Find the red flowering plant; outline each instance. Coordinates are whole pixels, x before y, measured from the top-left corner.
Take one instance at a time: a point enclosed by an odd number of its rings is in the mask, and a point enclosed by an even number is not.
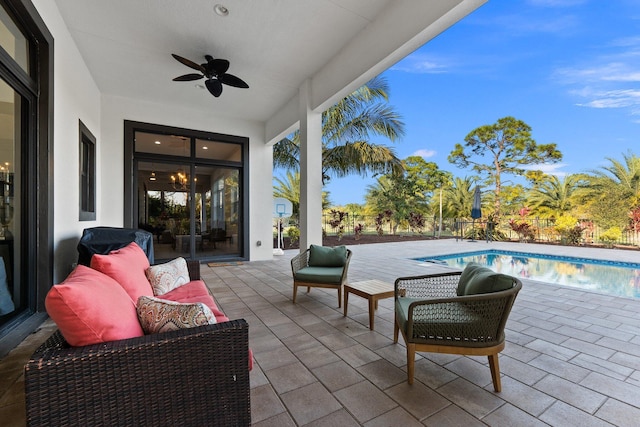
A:
[[[535,236],[535,229],[526,219],[530,211],[526,206],[519,210],[520,220],[516,220],[512,219],[509,220],[509,225],[512,230],[517,233],[520,241],[530,241],[534,240]]]

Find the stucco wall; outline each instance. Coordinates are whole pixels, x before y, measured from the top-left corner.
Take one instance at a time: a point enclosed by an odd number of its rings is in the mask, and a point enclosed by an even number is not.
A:
[[[102,225],[109,226],[123,226],[123,154],[124,120],[131,120],[249,137],[250,177],[250,217],[249,221],[250,243],[249,253],[251,260],[271,259],[272,255],[272,232],[271,217],[272,195],[272,149],[265,144],[264,123],[233,120],[212,116],[203,110],[179,110],[170,105],[146,103],[133,99],[112,96],[101,93],[84,62],[54,2],[50,0],[33,0],[34,4],[54,38],[54,146],[53,150],[54,208],[54,282],[58,283],[64,279],[77,259],[76,246],[84,228]],[[79,190],[79,119],[83,122],[97,139],[97,186],[96,221],[78,221]],[[261,241],[262,245],[258,247],[256,241]]]

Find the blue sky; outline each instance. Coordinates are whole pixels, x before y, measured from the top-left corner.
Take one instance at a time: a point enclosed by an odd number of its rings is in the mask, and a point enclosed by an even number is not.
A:
[[[456,143],[462,143],[469,132],[482,125],[495,123],[500,117],[513,116],[532,126],[532,137],[540,144],[556,143],[563,156],[562,162],[541,168],[547,172],[560,175],[592,170],[607,164],[606,157],[619,159],[630,150],[640,156],[640,0],[492,0],[384,73],[390,85],[390,102],[403,117],[407,134],[394,145],[383,139],[373,141],[392,145],[401,159],[417,154],[458,176],[472,175],[470,171],[459,169],[446,160]],[[353,177],[334,179],[325,187],[333,204],[363,203],[367,186],[375,183],[375,178]]]

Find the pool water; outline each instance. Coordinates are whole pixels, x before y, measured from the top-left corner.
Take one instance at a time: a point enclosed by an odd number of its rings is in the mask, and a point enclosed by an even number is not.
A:
[[[418,258],[414,259],[418,261],[438,263],[462,269],[470,262],[476,262],[486,266],[497,272],[527,279],[579,288],[613,295],[640,298],[640,263],[619,262],[572,257],[568,257],[509,251],[486,250],[482,251]]]

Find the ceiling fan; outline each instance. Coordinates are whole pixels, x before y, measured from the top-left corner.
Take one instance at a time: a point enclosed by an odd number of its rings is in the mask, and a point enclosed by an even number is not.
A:
[[[200,72],[202,74],[191,73],[176,77],[172,81],[191,81],[206,78],[205,85],[209,92],[215,97],[220,97],[223,88],[222,83],[233,87],[242,88],[249,88],[248,84],[238,77],[227,73],[230,64],[228,60],[224,59],[215,59],[210,55],[205,55],[206,63],[199,64],[175,54],[171,54],[175,59],[181,63],[191,68]]]

